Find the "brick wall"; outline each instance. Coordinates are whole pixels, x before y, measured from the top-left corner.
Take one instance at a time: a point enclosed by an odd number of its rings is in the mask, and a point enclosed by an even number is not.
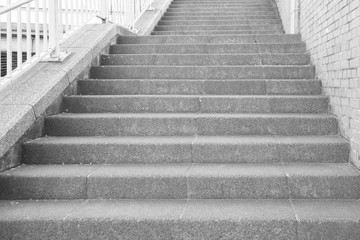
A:
[[[322,80],[323,86],[323,93],[330,97],[330,111],[338,117],[341,134],[349,140],[351,144],[351,159],[356,166],[360,167],[360,0],[300,0],[300,31],[302,38],[306,43],[313,62],[316,66],[318,78]],[[287,7],[282,5],[281,0],[277,0],[280,14]],[[282,16],[285,25],[286,15]]]

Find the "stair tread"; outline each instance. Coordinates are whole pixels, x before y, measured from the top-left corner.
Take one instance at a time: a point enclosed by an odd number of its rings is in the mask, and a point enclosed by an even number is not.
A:
[[[295,143],[318,144],[334,143],[345,144],[349,143],[345,139],[340,136],[336,135],[312,136],[283,136],[275,135],[277,136],[261,135],[244,135],[240,136],[95,136],[63,136],[51,137],[53,136],[44,137],[28,141],[24,144],[64,144],[69,145],[73,144],[77,145],[86,144],[174,144],[178,143],[182,144],[207,143],[211,144],[215,143],[224,144],[255,144],[255,145],[267,143],[278,144],[291,144]]]
[[[96,199],[100,198],[109,199],[140,199],[144,198],[163,199],[249,199],[334,199],[354,199],[360,197],[360,173],[352,166],[346,163],[328,164],[267,164],[263,163],[253,164],[225,164],[176,163],[178,164],[140,164],[86,165],[24,165],[0,174],[0,181],[2,188],[0,199],[74,199],[83,198]]]
[[[0,201],[0,222],[9,221],[16,221],[24,219],[40,220],[44,221],[49,220],[57,220],[61,221],[95,219],[103,220],[108,218],[108,221],[119,219],[130,220],[138,219],[151,220],[159,219],[164,220],[168,219],[181,221],[198,220],[232,220],[238,222],[252,220],[282,220],[286,219],[292,221],[308,221],[315,220],[332,222],[337,220],[360,221],[360,200],[354,200],[257,200],[214,200],[208,199],[206,200],[44,200]]]
[[[66,96],[64,97],[69,99],[76,98],[214,98],[218,98],[222,99],[226,98],[233,99],[245,99],[249,98],[254,99],[328,99],[328,97],[323,95],[267,95],[206,95],[208,94],[200,95],[196,94],[192,95],[183,95],[179,94],[167,95],[149,95],[145,94],[137,95],[130,95],[126,94],[118,95],[107,95],[103,94],[105,95],[80,95]]]
[[[178,118],[182,117],[187,118],[263,118],[267,119],[276,118],[308,118],[312,119],[335,118],[334,116],[326,113],[322,114],[314,114],[292,113],[63,113],[47,117],[48,119],[63,118],[109,118],[132,117],[136,117],[143,118],[141,117],[155,118]]]
[[[174,44],[162,44],[164,43],[158,44],[151,44],[153,43],[147,44],[127,44],[129,43],[123,44],[115,44],[111,46],[132,46],[136,47],[147,46],[165,46],[163,45],[170,46],[188,46],[186,45],[193,46],[199,46],[197,45],[204,46],[224,46],[222,45],[229,46],[239,45],[244,46],[264,46],[269,45],[276,46],[291,45],[306,45],[302,42],[299,42],[295,43],[194,43]],[[294,54],[292,53],[286,53],[289,54]],[[277,54],[281,54],[279,53],[274,53]],[[264,54],[266,53],[262,53],[260,54]],[[174,35],[171,36],[174,37]]]
[[[85,178],[100,177],[114,178],[118,177],[147,178],[152,178],[157,176],[170,177],[183,177],[198,178],[219,177],[223,178],[240,177],[262,177],[266,178],[273,177],[281,177],[290,179],[294,177],[342,177],[353,176],[360,177],[360,172],[356,170],[353,166],[347,163],[289,163],[287,164],[269,163],[173,163],[171,164],[82,164],[48,165],[23,165],[4,172],[0,173],[0,179],[11,178],[46,178],[81,177]]]

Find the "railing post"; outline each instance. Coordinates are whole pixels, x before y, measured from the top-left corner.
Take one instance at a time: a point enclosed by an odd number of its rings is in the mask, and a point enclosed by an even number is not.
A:
[[[109,21],[109,1],[107,0],[102,0],[101,3],[101,9],[102,7],[101,12],[102,16],[101,17],[103,18],[103,22],[105,23]]]
[[[53,53],[51,53],[51,58],[57,58],[60,52],[59,40],[58,21],[58,0],[50,0],[49,3],[49,40],[50,46],[51,48],[55,47],[55,49]]]
[[[60,31],[63,31],[62,27],[62,23],[59,22],[59,12],[62,12],[59,8],[59,0],[49,0],[49,40],[50,48],[54,48],[54,52],[50,53],[50,57],[44,60],[45,61],[55,62],[59,62],[63,61],[66,57],[70,55],[69,53],[64,53],[60,51]]]

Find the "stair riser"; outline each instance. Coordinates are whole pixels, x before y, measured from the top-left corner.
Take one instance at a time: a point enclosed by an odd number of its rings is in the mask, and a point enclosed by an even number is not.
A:
[[[247,1],[229,0],[223,0],[225,1],[217,0],[203,0],[185,1],[181,1],[175,0],[171,2],[173,3],[177,3],[181,4],[186,3],[186,4],[191,3],[201,3],[205,4],[212,3],[227,3],[231,2],[232,3],[247,4],[255,4],[253,3],[260,4],[267,4],[270,2],[268,1]]]
[[[253,34],[279,34],[283,32],[279,30],[266,31],[264,30],[237,30],[215,30],[213,31],[209,30],[199,31],[201,30],[195,31],[189,31],[183,30],[185,31],[156,31],[152,32],[152,35],[201,35],[215,35],[234,34],[240,34],[238,35],[246,34],[244,35]]]
[[[231,220],[203,220],[183,219],[179,220],[172,217],[163,219],[154,218],[137,220],[127,216],[125,211],[125,216],[121,218],[104,217],[102,218],[93,217],[68,219],[64,220],[26,220],[27,224],[22,224],[20,229],[16,229],[8,226],[19,226],[18,220],[10,220],[5,223],[1,223],[0,227],[10,229],[1,233],[2,239],[11,239],[12,235],[20,236],[16,239],[54,239],[71,240],[75,239],[79,240],[100,239],[105,240],[118,239],[120,235],[122,239],[137,239],[158,240],[181,239],[199,239],[216,240],[225,235],[232,237],[228,239],[239,239],[238,236],[245,239],[249,239],[255,235],[261,239],[274,239],[281,240],[296,239],[296,220],[278,220],[238,219],[237,221]],[[32,229],[37,229],[36,234],[24,226],[32,225]],[[109,216],[114,212],[108,211]]]
[[[257,9],[268,10],[272,10],[276,11],[277,9],[272,6],[273,5],[267,4],[249,4],[229,3],[222,3],[224,4],[216,3],[200,4],[192,3],[186,4],[174,3],[170,5],[169,10],[176,9],[200,9],[198,10],[205,9],[217,9],[236,8]]]
[[[195,15],[182,16],[170,15],[165,15],[160,19],[163,20],[171,20],[175,21],[180,20],[194,21],[195,20],[208,21],[206,20],[215,21],[226,20],[230,21],[234,21],[253,20],[277,20],[277,21],[281,20],[279,16],[274,15],[270,15],[266,16],[262,15],[257,16],[251,15],[245,15],[247,16],[239,15],[231,15],[227,14],[214,16],[214,14],[206,15],[197,15],[193,14]]]
[[[172,113],[191,112],[195,113],[199,112],[204,113],[323,113],[327,112],[328,102],[326,98],[258,98],[254,97],[234,98],[229,98],[225,97],[221,98],[197,97],[139,97],[134,96],[130,97],[66,97],[64,100],[65,109],[69,112],[76,113],[106,113],[110,112],[117,113],[140,113],[144,112],[161,113],[168,112]]]
[[[24,145],[23,150],[23,159],[25,164],[109,164],[132,163],[214,163],[276,163],[280,162],[289,163],[298,163],[302,162],[315,163],[332,163],[347,162],[349,158],[349,148],[347,142],[316,142],[308,143],[300,141],[278,141],[261,142],[261,139],[255,143],[250,142],[234,142],[222,143],[191,139],[175,142],[158,143],[154,140],[150,140],[146,142],[136,141],[118,142],[96,142],[80,143],[76,138],[72,141],[63,141],[60,143],[41,143],[31,142]]]
[[[256,17],[260,16],[259,18],[263,17],[278,18],[280,18],[279,17],[278,13],[271,11],[245,11],[231,10],[229,11],[208,11],[196,12],[198,11],[190,12],[175,12],[177,11],[171,12],[168,11],[164,13],[165,18],[166,17],[172,16],[179,17],[196,16],[196,17],[200,16],[205,17],[214,17],[214,15],[217,17],[226,17],[233,16],[236,20],[239,16],[244,18],[247,16],[251,16]]]
[[[135,95],[139,94],[144,95],[174,95],[178,94],[187,95],[266,95],[316,95],[321,94],[321,82],[318,80],[226,80],[222,81],[212,80],[140,80],[133,79],[135,80],[89,80],[79,81],[79,90],[81,94],[86,95]]]
[[[229,165],[215,166],[211,169],[205,165],[198,165],[183,164],[174,166],[170,165],[166,167],[162,165],[156,166],[163,171],[157,171],[145,165],[107,165],[94,170],[89,176],[84,175],[80,167],[78,173],[66,177],[54,176],[45,176],[40,173],[36,175],[0,175],[1,188],[0,199],[4,200],[37,199],[318,199],[358,199],[360,195],[360,176],[355,174],[347,175],[348,171],[338,176],[333,175],[325,177],[321,176],[293,176],[287,177],[282,165],[271,165],[262,168],[256,165]],[[64,171],[61,166],[53,166],[54,170]],[[323,184],[327,186],[332,191],[324,191]],[[223,173],[223,175],[211,172],[216,170]],[[223,168],[232,173],[227,175]],[[308,191],[301,191],[301,189],[308,189]]]
[[[196,44],[180,45],[163,45],[160,44],[156,45],[140,45],[134,44],[114,45],[110,47],[110,54],[177,54],[219,54],[242,53],[244,54],[249,53],[269,54],[274,53],[278,54],[285,53],[300,53],[304,54],[306,51],[306,47],[303,43],[295,44],[287,44],[282,44],[211,44],[213,45],[202,44],[194,45]]]
[[[101,117],[101,115],[96,117],[79,117],[75,118],[67,117],[53,117],[47,118],[45,126],[46,134],[50,136],[187,136],[200,135],[204,136],[227,135],[321,135],[330,135],[337,134],[337,122],[335,118],[314,118],[290,117],[277,118],[279,117],[227,117],[225,118],[217,116],[209,117],[163,117],[159,116],[153,117]]]
[[[166,12],[167,13],[196,13],[194,14],[200,13],[198,14],[207,13],[228,13],[226,12],[233,13],[245,13],[243,12],[249,13],[249,15],[258,15],[256,14],[263,15],[274,15],[277,13],[273,8],[265,7],[245,7],[234,6],[230,7],[213,7],[193,8],[183,8],[185,7],[179,8],[174,8],[170,7]]]
[[[339,200],[311,200],[190,200],[95,200],[83,201],[79,200],[67,201],[54,201],[3,201],[0,210],[5,213],[0,220],[0,228],[7,230],[0,232],[1,239],[29,239],[46,239],[79,240],[100,239],[104,240],[117,239],[145,239],[151,240],[188,239],[205,239],[209,240],[228,239],[262,239],[266,240],[315,239],[337,240],[339,239],[358,240],[358,226],[359,204],[356,200],[343,201]]]
[[[265,55],[249,55],[251,54],[243,55],[203,55],[153,55],[131,55],[127,54],[125,55],[105,55],[101,56],[101,65],[165,65],[174,66],[185,65],[189,66],[220,65],[310,65],[310,56],[306,54],[287,54]]]
[[[282,26],[280,20],[256,20],[248,21],[250,20],[236,21],[225,21],[227,20],[219,21],[200,21],[202,20],[194,21],[185,21],[187,20],[181,21],[182,20],[176,21],[166,20],[163,20],[159,21],[158,26],[168,26],[189,25],[187,26],[193,25],[200,26],[204,26],[211,25],[209,26],[224,25],[228,26],[237,25],[247,25],[251,26],[262,25],[271,25]]]
[[[268,43],[274,43],[281,44],[288,43],[286,44],[294,43],[298,44],[301,43],[300,35],[277,35],[273,34],[271,35],[231,35],[215,36],[217,35],[209,36],[157,36],[135,37],[129,37],[123,36],[118,38],[118,44],[174,44],[178,43],[185,44],[222,44],[227,44],[234,43],[232,44],[249,43],[257,43],[261,44]],[[234,46],[237,48],[238,46]]]
[[[175,67],[171,66],[103,66],[99,67],[91,67],[90,74],[91,78],[96,79],[174,79],[250,79],[311,79],[315,77],[315,70],[313,66],[292,66],[294,67],[287,66],[285,67],[281,66],[277,67],[271,66],[203,66],[196,67],[190,66],[179,66]]]
[[[198,30],[203,31],[208,30],[212,31],[217,30],[223,31],[228,30],[237,31],[235,30],[241,31],[239,30],[246,31],[254,30],[259,31],[282,31],[282,26],[280,25],[271,25],[267,24],[269,25],[224,25],[204,26],[198,26],[194,25],[184,26],[178,25],[180,26],[159,26],[155,27],[155,31],[191,31]]]

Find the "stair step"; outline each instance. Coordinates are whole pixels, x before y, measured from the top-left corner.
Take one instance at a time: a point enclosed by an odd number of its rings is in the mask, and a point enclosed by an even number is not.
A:
[[[222,4],[216,3],[212,3],[214,4],[171,4],[169,8],[168,7],[168,11],[183,11],[187,12],[195,10],[224,10],[237,9],[240,11],[271,11],[276,11],[278,10],[269,4],[260,4],[254,5],[256,4],[248,5],[232,3],[226,3]]]
[[[219,34],[217,35],[230,34],[240,34],[238,35],[245,34],[278,34],[282,33],[282,30],[268,30],[270,31],[264,30],[190,30],[181,30],[177,31],[156,31],[152,32],[152,35],[212,35]]]
[[[270,43],[262,44],[252,43],[244,44],[246,43],[226,44],[219,43],[217,44],[175,44],[122,44],[112,45],[110,48],[110,54],[172,54],[213,54],[248,53],[252,53],[269,54],[274,53],[278,54],[283,53],[306,53],[306,47],[304,43],[284,43],[280,44],[276,43]]]
[[[180,94],[187,95],[317,95],[321,94],[321,81],[313,79],[311,80],[298,80],[294,79],[282,80],[258,80],[254,79],[250,80],[233,80],[217,80],[171,79],[167,80],[149,79],[103,79],[97,80],[91,79],[89,80],[83,80],[79,81],[79,92],[84,95],[144,95],[176,95]]]
[[[202,15],[200,14],[215,13],[213,14],[219,13],[221,14],[226,13],[234,14],[255,15],[274,15],[278,13],[273,9],[275,8],[265,7],[249,7],[243,6],[221,7],[213,7],[191,8],[173,8],[170,6],[167,10],[165,14],[173,13],[177,13],[184,14],[182,13],[193,14],[197,14]]]
[[[170,96],[166,95],[122,95],[118,96],[72,96],[64,98],[64,107],[67,112],[78,113],[139,113],[144,112],[163,113],[167,112],[172,113],[190,112],[197,113],[327,113],[328,107],[328,98],[324,96],[220,96],[194,95],[190,96],[178,95],[174,95]]]
[[[140,44],[172,44],[172,46],[176,46],[175,44],[179,45],[181,42],[181,45],[192,44],[199,44],[203,46],[207,44],[211,46],[212,48],[221,44],[253,44],[257,43],[261,45],[265,43],[274,43],[278,46],[285,44],[297,44],[302,43],[303,49],[304,49],[303,53],[306,52],[306,47],[301,41],[300,35],[296,34],[292,35],[278,34],[272,34],[270,35],[193,35],[185,36],[181,35],[175,36],[143,36],[139,37],[131,36],[120,36],[117,41],[118,44],[133,44],[131,45]],[[240,46],[238,45],[233,46],[233,48],[237,48]],[[114,48],[118,47],[116,44]]]
[[[192,78],[201,79],[290,79],[310,79],[315,77],[315,70],[314,66],[303,65],[297,66],[292,65],[286,66],[244,66],[246,65],[238,66],[164,66],[154,65],[139,66],[130,65],[126,66],[93,66],[90,70],[90,76],[94,79],[117,79],[121,78],[128,79],[194,79]]]
[[[181,1],[175,0],[171,2],[174,3],[202,3],[206,4],[211,3],[222,3],[235,2],[241,4],[258,4],[271,3],[267,0],[257,1],[253,1],[247,0],[249,1],[230,0],[214,0],[216,1],[211,0],[207,1],[208,0],[199,0],[185,1]]]
[[[269,8],[276,9],[269,3],[250,3],[244,4],[246,3],[229,2],[226,2],[200,3],[195,2],[191,3],[185,3],[177,2],[173,1],[169,8],[169,9],[180,8],[203,9],[201,8],[214,8],[212,7],[219,8],[227,8],[232,7],[253,8]]]
[[[236,10],[236,9],[228,11],[218,11],[214,10],[210,11],[199,11],[201,12],[196,11],[182,12],[177,12],[176,10],[172,11],[170,10],[165,12],[163,16],[174,16],[178,17],[191,16],[199,16],[203,17],[214,16],[218,17],[227,16],[233,16],[235,19],[239,17],[242,18],[242,17],[251,16],[258,18],[264,17],[279,18],[279,14],[277,12],[271,11],[245,11],[247,10],[240,11]]]
[[[358,225],[360,213],[360,202],[356,200],[87,200],[55,200],[51,201],[0,201],[0,227],[7,230],[0,232],[1,239],[10,239],[14,236],[23,239],[116,239],[120,237],[124,239],[206,239],[210,240],[221,239],[274,239],[282,240],[295,239],[325,239],[329,240],[344,239],[354,240],[358,239]]]
[[[307,65],[311,64],[309,55],[299,53],[297,54],[133,54],[135,55],[127,54],[114,54],[102,55],[100,59],[101,65],[172,65],[176,66],[181,65],[188,65],[192,66],[196,65],[200,66],[209,65]]]
[[[330,135],[337,134],[337,119],[330,115],[324,114],[228,114],[184,113],[134,113],[130,114],[108,113],[97,114],[92,113],[80,114],[69,114],[65,113],[52,116],[46,118],[45,125],[46,134],[50,136],[158,136],[184,136],[201,135],[205,136],[220,135],[286,135],[290,136],[297,135]]]
[[[189,21],[200,20],[204,21],[209,20],[231,20],[235,21],[246,20],[262,20],[266,19],[275,20],[281,20],[279,16],[277,15],[260,15],[256,16],[252,15],[232,15],[226,14],[218,15],[220,14],[200,15],[195,15],[197,14],[191,15],[177,15],[171,14],[173,15],[164,15],[161,20],[187,20]]]
[[[255,31],[263,30],[272,31],[270,30],[277,31],[282,31],[282,26],[280,25],[269,25],[271,24],[263,25],[258,24],[256,25],[249,25],[245,24],[241,25],[211,25],[207,26],[201,25],[196,25],[196,23],[191,24],[193,25],[181,25],[163,26],[163,25],[155,27],[155,31],[192,31],[197,30],[201,31],[208,30],[222,30],[220,31],[229,30],[239,31],[242,30],[257,30]]]
[[[269,25],[282,26],[281,24],[281,20],[271,20],[265,19],[267,20],[250,20],[252,21],[246,20],[233,21],[229,20],[221,20],[215,21],[217,20],[209,21],[200,21],[202,20],[194,21],[180,20],[176,21],[172,20],[160,20],[157,26],[168,26],[187,25],[206,26],[210,25],[212,26],[216,26],[220,25],[224,26],[224,25],[228,26],[241,25],[247,25],[251,26],[262,25]]]
[[[355,168],[348,164],[213,164],[120,164],[118,165],[24,165],[0,174],[0,184],[1,188],[0,199],[12,200],[27,199],[270,199],[358,199],[360,195],[360,174]]]
[[[26,164],[106,164],[133,163],[250,163],[275,163],[279,162],[286,163],[332,163],[349,162],[349,143],[339,136],[293,136],[289,137],[281,136],[209,136],[165,137],[160,137],[46,137],[30,141],[23,145],[23,159]]]

